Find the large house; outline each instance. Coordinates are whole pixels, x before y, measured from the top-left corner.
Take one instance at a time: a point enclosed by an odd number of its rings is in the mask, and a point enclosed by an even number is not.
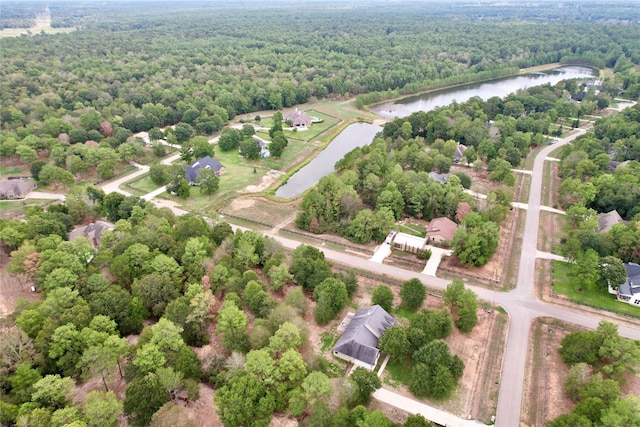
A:
[[[209,169],[214,171],[216,175],[222,175],[224,172],[224,166],[217,160],[208,156],[196,160],[191,166],[183,166],[185,173],[185,177],[189,184],[194,185],[200,170],[205,169]]]
[[[22,180],[23,179],[17,179],[13,180],[4,180],[0,181],[0,199],[7,199],[11,200],[16,199],[23,199],[36,187],[35,183]]]
[[[452,241],[457,230],[457,224],[449,218],[445,217],[441,217],[437,218],[434,218],[429,224],[426,230],[426,234],[428,239],[435,242]]]
[[[622,301],[635,306],[640,307],[640,265],[635,263],[625,263],[624,265],[627,272],[627,280],[616,289],[614,289],[609,285],[609,293],[616,295],[618,301]]]
[[[333,352],[335,356],[352,363],[357,366],[363,367],[371,371],[376,367],[380,355],[380,351],[377,347],[379,338],[386,329],[396,324],[395,319],[382,308],[378,305],[358,309],[334,347]]]
[[[313,122],[313,118],[305,113],[306,112],[300,111],[297,108],[284,114],[283,118],[285,122],[291,122],[294,128],[305,128],[309,126]]]

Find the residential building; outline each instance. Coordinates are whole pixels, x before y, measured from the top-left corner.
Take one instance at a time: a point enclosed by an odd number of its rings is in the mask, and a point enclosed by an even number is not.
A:
[[[291,121],[293,128],[305,128],[309,126],[312,122],[313,118],[305,113],[306,112],[300,111],[297,108],[284,114],[283,118],[285,122]]]
[[[371,371],[376,367],[380,355],[380,351],[377,347],[378,341],[380,337],[386,329],[396,324],[395,319],[381,307],[378,305],[358,309],[334,347],[333,352],[335,356]]]
[[[435,242],[452,241],[456,232],[458,227],[456,223],[450,219],[446,217],[440,217],[438,218],[434,218],[429,224],[427,228],[426,233],[428,239]]]
[[[618,301],[622,301],[635,306],[640,307],[640,265],[635,263],[625,263],[624,265],[627,273],[627,277],[624,283],[619,285],[617,289],[613,289],[610,285],[608,290],[610,294],[616,295]]]
[[[615,224],[620,223],[624,223],[623,219],[617,211],[618,210],[614,210],[609,212],[600,214],[598,217],[598,232],[605,233],[609,231]]]
[[[35,183],[27,181],[20,179],[12,179],[8,180],[4,180],[0,181],[0,199],[5,200],[23,199],[36,187]]]
[[[194,185],[200,170],[205,169],[209,169],[214,171],[216,175],[222,175],[224,172],[224,166],[217,160],[208,156],[196,160],[191,166],[183,166],[185,173],[185,177],[190,185]]]

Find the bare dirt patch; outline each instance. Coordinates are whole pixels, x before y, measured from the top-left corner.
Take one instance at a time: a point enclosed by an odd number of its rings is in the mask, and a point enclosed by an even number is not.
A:
[[[277,170],[271,170],[261,177],[258,184],[254,185],[249,185],[243,190],[239,191],[239,193],[256,193],[261,192],[266,190],[285,173]]]
[[[198,426],[208,426],[217,427],[223,425],[218,416],[216,407],[213,400],[215,392],[210,386],[200,383],[199,386],[200,397],[197,401],[188,403],[186,407],[188,414],[188,418],[194,422]]]
[[[9,275],[6,270],[6,266],[10,260],[10,256],[0,249],[0,319],[8,316],[14,311],[16,302],[20,297],[32,301],[37,301],[40,297],[40,293],[31,292],[30,289],[32,283],[28,282],[21,285],[17,280]]]

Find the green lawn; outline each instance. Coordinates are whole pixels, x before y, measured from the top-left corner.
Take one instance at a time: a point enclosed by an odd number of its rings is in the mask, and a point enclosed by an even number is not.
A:
[[[390,375],[392,380],[399,383],[409,386],[411,382],[412,364],[409,362],[400,363],[391,359],[388,363],[385,369]]]
[[[30,172],[26,169],[21,167],[14,167],[10,169],[2,167],[0,167],[0,176],[9,176],[16,175],[29,174],[30,176]]]
[[[553,275],[554,279],[553,288],[555,293],[566,296],[573,302],[617,313],[640,318],[640,308],[634,307],[626,303],[620,302],[616,300],[614,295],[609,294],[606,290],[595,287],[585,287],[582,292],[578,292],[576,287],[572,282],[568,276],[570,264],[559,261],[553,261]]]
[[[284,135],[288,138],[293,138],[308,141],[315,139],[321,134],[336,125],[339,121],[337,118],[320,112],[315,110],[307,110],[306,113],[311,116],[320,118],[324,122],[311,124],[307,131],[284,131]]]
[[[415,316],[416,312],[402,307],[398,307],[395,312],[395,313],[398,317],[403,318],[410,320]]]
[[[123,186],[129,191],[136,195],[141,196],[155,190],[160,187],[153,182],[148,174],[144,174],[136,179],[137,180],[130,181]]]
[[[191,193],[190,197],[186,199],[182,199],[172,196],[167,196],[190,210],[204,212],[212,210],[217,210],[227,205],[231,200],[237,196],[237,191],[243,189],[249,185],[257,184],[262,176],[266,174],[270,169],[267,164],[262,163],[263,159],[252,161],[248,161],[234,150],[227,152],[216,152],[215,156],[225,167],[225,172],[220,178],[219,190],[216,194],[210,195],[202,195],[197,187],[191,188]]]
[[[426,230],[424,226],[419,225],[415,224],[408,223],[406,224],[396,224],[395,227],[401,232],[419,237],[426,237]]]

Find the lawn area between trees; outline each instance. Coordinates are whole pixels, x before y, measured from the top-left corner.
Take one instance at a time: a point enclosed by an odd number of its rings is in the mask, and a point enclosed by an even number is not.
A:
[[[583,291],[579,292],[569,276],[570,264],[560,261],[553,261],[553,289],[554,293],[566,296],[570,301],[595,308],[610,311],[619,314],[640,318],[640,308],[634,307],[628,304],[616,300],[614,295],[609,294],[605,289],[589,286],[583,286]]]

